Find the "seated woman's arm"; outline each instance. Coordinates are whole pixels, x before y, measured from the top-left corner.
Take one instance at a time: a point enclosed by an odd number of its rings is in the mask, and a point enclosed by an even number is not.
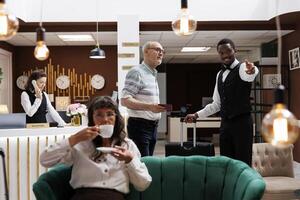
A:
[[[132,140],[128,140],[128,150],[124,150],[127,148],[120,147],[116,147],[118,150],[112,155],[119,157],[120,160],[124,160],[126,164],[129,177],[129,180],[134,186],[138,191],[143,191],[148,188],[152,180],[152,177],[151,177],[145,164],[140,161],[141,156],[139,151],[137,147],[133,141]],[[120,157],[124,156],[124,159],[120,158]],[[124,155],[119,155],[119,154],[123,154]]]
[[[41,165],[48,168],[53,166],[59,163],[63,163],[68,165],[72,165],[73,164],[72,151],[73,151],[71,145],[70,147],[69,139],[65,139],[60,142],[49,146],[44,150],[40,156],[40,161]]]
[[[72,165],[76,151],[73,147],[77,144],[83,141],[87,140],[91,140],[95,138],[98,135],[99,131],[98,127],[88,127],[83,129],[71,136],[67,139],[65,139],[60,142],[53,145],[50,145],[40,156],[40,161],[42,166],[47,167],[51,167],[59,163],[63,163],[68,165]]]

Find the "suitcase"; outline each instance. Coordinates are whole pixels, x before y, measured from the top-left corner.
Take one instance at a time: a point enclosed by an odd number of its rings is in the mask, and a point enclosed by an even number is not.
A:
[[[194,123],[193,132],[193,142],[183,142],[183,123],[184,118],[179,119],[181,123],[180,138],[180,143],[177,142],[173,143],[169,143],[165,145],[165,155],[168,156],[174,155],[181,156],[201,155],[206,156],[214,156],[215,154],[214,148],[214,144],[210,142],[196,142],[196,120],[192,123]]]

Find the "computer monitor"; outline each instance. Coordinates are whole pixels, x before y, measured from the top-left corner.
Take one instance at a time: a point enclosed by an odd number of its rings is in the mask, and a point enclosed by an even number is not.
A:
[[[57,111],[60,116],[66,123],[70,123],[71,121],[71,117],[66,115],[66,111]],[[54,120],[48,112],[46,115],[47,122],[49,123],[50,127],[57,127],[58,125],[58,123],[54,121]]]
[[[26,113],[11,113],[9,114],[0,114],[0,129],[7,129],[22,128],[26,128]]]

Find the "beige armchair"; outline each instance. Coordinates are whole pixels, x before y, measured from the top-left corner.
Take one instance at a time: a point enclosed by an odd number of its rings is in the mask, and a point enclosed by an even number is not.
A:
[[[260,173],[266,183],[266,187],[263,199],[267,200],[270,199],[275,200],[300,199],[300,179],[294,179],[293,160],[293,156],[292,152],[293,148],[293,144],[283,148],[277,147],[267,143],[254,143],[253,146],[252,167]]]

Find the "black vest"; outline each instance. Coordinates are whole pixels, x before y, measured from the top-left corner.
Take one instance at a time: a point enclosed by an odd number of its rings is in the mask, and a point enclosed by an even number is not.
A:
[[[26,123],[45,123],[47,122],[46,118],[47,110],[47,104],[46,97],[44,93],[42,93],[42,101],[40,106],[36,112],[32,117],[28,117],[30,116],[26,115]],[[27,95],[28,94],[31,104],[32,106],[36,98],[34,93],[29,92],[31,91],[26,91]]]
[[[220,96],[221,102],[221,108],[220,113],[221,117],[227,119],[231,119],[240,115],[250,113],[251,109],[250,100],[251,85],[252,83],[251,82],[247,82],[242,80],[239,75],[240,63],[232,69],[229,73],[224,82],[222,82],[223,70],[219,73],[218,80],[218,91]]]

